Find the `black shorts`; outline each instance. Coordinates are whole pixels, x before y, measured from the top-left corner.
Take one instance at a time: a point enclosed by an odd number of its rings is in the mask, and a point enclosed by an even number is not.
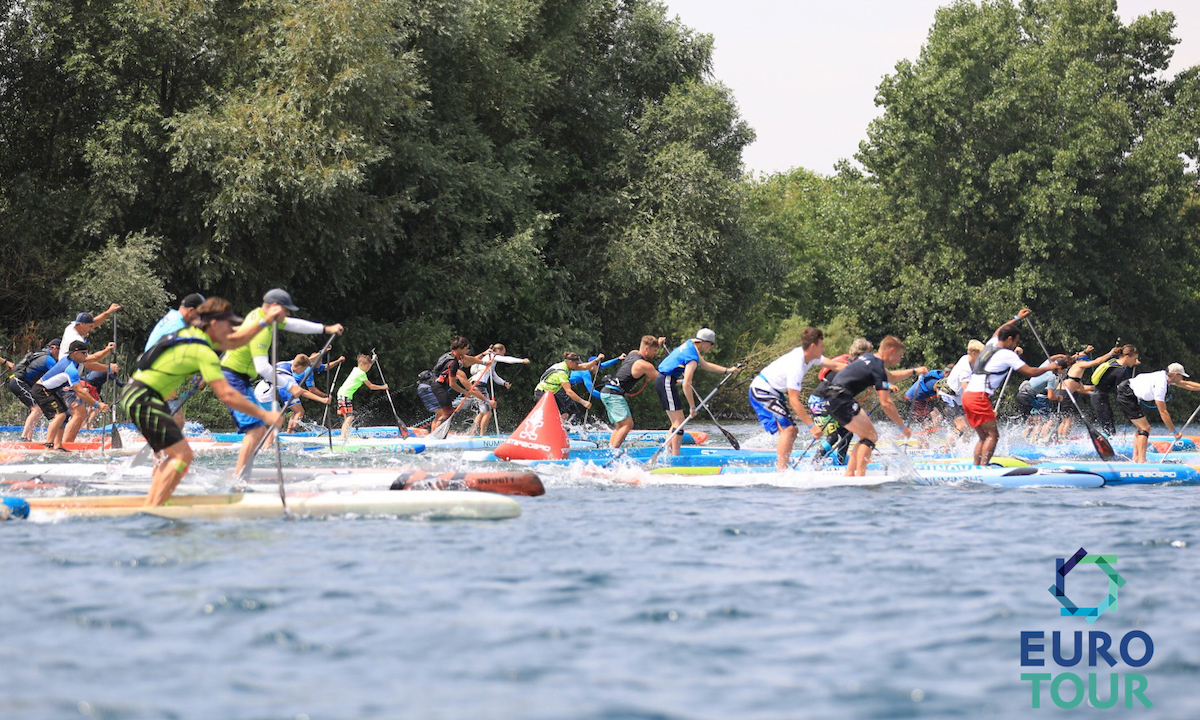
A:
[[[681,389],[681,378],[677,378],[668,374],[660,374],[655,383],[661,406],[666,411],[684,411],[685,403]]]
[[[568,414],[572,412],[572,408],[573,402],[563,389],[561,389],[553,395],[559,414]],[[545,391],[539,390],[535,390],[534,395],[535,403],[540,400]]]
[[[67,404],[57,389],[48,389],[39,383],[35,383],[31,389],[33,399],[42,410],[44,415],[49,418],[59,414],[65,414],[67,411]]]
[[[1145,414],[1141,404],[1131,388],[1128,380],[1124,380],[1117,387],[1116,398],[1117,402],[1126,418],[1131,421],[1144,418]]]
[[[151,448],[158,452],[185,439],[181,428],[175,421],[167,403],[157,391],[137,381],[129,381],[118,404],[146,439]]]
[[[28,408],[32,408],[35,402],[32,393],[32,389],[25,381],[15,377],[11,377],[8,382],[8,388],[19,401]]]
[[[827,413],[840,423],[843,427],[849,424],[852,419],[861,411],[861,406],[852,396],[846,393],[837,393],[827,399]]]

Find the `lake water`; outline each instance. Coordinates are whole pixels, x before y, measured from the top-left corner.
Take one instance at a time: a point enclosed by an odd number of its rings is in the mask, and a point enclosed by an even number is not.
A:
[[[184,718],[238,720],[349,718],[495,719],[528,718],[632,719],[1029,717],[1033,693],[1022,672],[1098,672],[1106,701],[1109,673],[1142,673],[1153,708],[1124,709],[1124,687],[1114,715],[1183,718],[1200,714],[1200,622],[1190,612],[1200,590],[1197,486],[1132,486],[1091,490],[892,485],[822,489],[628,486],[571,469],[545,473],[546,496],[522,499],[523,517],[500,522],[432,522],[363,518],[320,521],[176,522],[147,518],[0,525],[5,551],[4,599],[0,606],[0,718]],[[1119,557],[1120,601],[1092,624],[1062,616],[1050,592],[1058,559],[1080,549]],[[1153,658],[1143,667],[1115,666],[1059,668],[1049,657],[1051,631],[1106,631],[1116,646],[1127,631],[1141,630],[1154,640]],[[1108,589],[1098,567],[1081,565],[1068,575],[1068,594],[1080,605],[1095,605]],[[1021,667],[1021,632],[1044,631],[1046,667]],[[1037,712],[1055,716],[1096,715],[1086,701],[1074,710],[1057,709],[1044,682]]]

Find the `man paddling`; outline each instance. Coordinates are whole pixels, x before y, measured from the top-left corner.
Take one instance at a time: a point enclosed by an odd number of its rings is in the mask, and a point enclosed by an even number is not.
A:
[[[655,382],[661,405],[668,416],[672,431],[684,422],[685,416],[683,409],[684,401],[688,406],[688,416],[696,415],[699,399],[694,387],[694,375],[697,368],[716,373],[732,374],[739,371],[739,367],[724,367],[705,360],[703,356],[715,347],[716,335],[712,329],[706,327],[700,329],[692,339],[686,340],[669,354],[658,366],[659,375]],[[678,456],[682,443],[682,434],[674,433],[667,450],[668,455]]]
[[[1001,325],[989,339],[972,368],[972,373],[962,400],[962,406],[969,425],[975,429],[979,438],[975,447],[973,458],[975,465],[985,465],[989,463],[994,452],[999,436],[996,416],[992,408],[991,395],[1002,386],[1008,373],[1013,371],[1030,378],[1055,370],[1059,366],[1052,362],[1039,368],[1029,367],[1016,351],[1020,339],[1019,322],[1033,313],[1029,308],[1023,308],[1010,320]],[[1056,360],[1065,356],[1056,354],[1048,360]]]
[[[78,314],[75,321],[69,324],[65,329],[61,340],[63,348],[68,348],[74,342],[88,343],[88,337],[93,330],[122,307],[117,303],[111,303],[108,309],[96,315],[84,312]],[[65,431],[65,442],[74,442],[88,415],[85,405],[86,394],[83,398],[78,396],[73,388],[67,388],[61,393],[71,416]],[[118,366],[100,363],[115,350],[115,343],[109,342],[103,349],[88,355],[80,366],[80,370],[116,372]]]
[[[651,361],[665,342],[665,337],[656,337],[652,335],[646,335],[641,338],[638,350],[627,352],[615,374],[606,377],[603,387],[600,391],[600,399],[606,409],[613,428],[610,439],[610,448],[616,449],[621,446],[634,424],[627,398],[639,381],[652,382],[657,380],[658,370]]]
[[[847,477],[864,475],[879,436],[868,414],[854,398],[872,387],[876,390],[880,408],[900,429],[905,438],[911,437],[911,432],[902,419],[891,397],[891,384],[901,379],[909,378],[928,372],[928,367],[919,367],[902,370],[886,369],[898,365],[903,355],[904,345],[897,337],[889,335],[882,340],[876,353],[865,352],[834,376],[822,392],[822,396],[827,402],[827,413],[860,440],[851,452],[846,471]]]
[[[236,343],[248,334],[251,339],[245,344],[228,351],[223,355],[221,364],[225,381],[249,401],[254,402],[255,374],[270,383],[275,375],[269,356],[272,340],[271,325],[278,317],[278,327],[298,334],[341,334],[345,328],[340,324],[327,325],[289,316],[299,309],[294,303],[289,293],[282,289],[275,288],[268,291],[263,297],[262,305],[248,314],[234,335]],[[230,408],[239,433],[244,435],[234,474],[240,476],[244,467],[252,460],[267,429],[259,416]]]
[[[1163,423],[1176,440],[1181,437],[1181,432],[1177,431],[1166,405],[1170,385],[1193,391],[1200,391],[1200,384],[1183,379],[1189,377],[1181,363],[1171,363],[1165,370],[1140,374],[1117,384],[1116,399],[1126,417],[1137,429],[1134,441],[1133,461],[1137,463],[1147,463],[1147,452],[1151,427],[1142,407],[1143,403],[1152,404],[1156,407]]]
[[[33,398],[41,408],[46,417],[51,418],[48,431],[46,447],[65,452],[64,444],[67,404],[63,394],[68,391],[74,391],[79,406],[85,415],[87,411],[83,398],[88,398],[90,406],[104,412],[108,411],[108,405],[89,397],[80,375],[80,370],[88,355],[87,343],[75,339],[69,346],[58,362],[33,384],[32,389]]]
[[[184,328],[174,335],[165,336],[143,356],[138,369],[127,384],[120,400],[120,406],[143,435],[152,449],[167,456],[156,468],[144,505],[153,506],[163,504],[172,494],[191,464],[193,455],[181,428],[173,418],[166,400],[186,380],[198,373],[221,401],[232,410],[263,423],[262,427],[279,425],[283,414],[262,408],[229,382],[216,351],[234,349],[231,339],[234,326],[243,320],[232,312],[230,302],[214,296],[197,307],[199,328]],[[267,324],[283,317],[282,307],[277,306],[265,308],[259,317]]]
[[[814,428],[814,421],[801,393],[803,378],[812,367],[819,367],[840,372],[847,364],[824,358],[824,338],[822,330],[809,326],[800,333],[801,345],[767,365],[751,382],[748,391],[750,403],[763,428],[773,435],[777,435],[777,471],[787,470],[799,430],[791,416],[792,412],[805,426],[805,430],[811,432],[815,438],[820,436],[822,431]]]
[[[448,420],[454,412],[450,394],[452,390],[466,397],[472,397],[489,408],[495,408],[495,402],[476,389],[466,373],[466,369],[479,362],[477,357],[469,355],[470,341],[461,335],[452,338],[449,351],[440,356],[434,366],[417,385],[418,396],[428,411],[435,413],[430,428],[431,432],[436,431],[440,424]]]
[[[9,390],[29,411],[20,436],[21,441],[33,441],[34,430],[38,421],[42,416],[42,411],[32,395],[32,384],[38,380],[58,362],[60,352],[61,340],[54,339],[41,349],[28,353],[12,368],[13,372],[8,382]]]

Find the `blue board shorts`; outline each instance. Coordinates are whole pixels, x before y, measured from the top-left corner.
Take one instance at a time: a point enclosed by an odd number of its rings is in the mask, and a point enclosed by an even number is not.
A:
[[[630,417],[631,413],[626,397],[622,394],[601,392],[600,398],[608,413],[609,417],[611,423],[618,423]]]
[[[231,387],[256,406],[260,406],[255,397],[253,380],[244,375],[223,367],[222,371],[224,378]],[[255,417],[230,408],[230,412],[239,433],[246,433],[255,428],[264,425],[263,421]]]
[[[785,428],[794,426],[796,424],[791,420],[789,411],[786,405],[778,394],[772,390],[757,387],[752,383],[748,392],[750,403],[760,423],[767,432],[774,434]]]

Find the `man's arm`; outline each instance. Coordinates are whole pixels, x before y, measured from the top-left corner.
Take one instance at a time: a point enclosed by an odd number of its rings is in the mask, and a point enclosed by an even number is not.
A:
[[[801,421],[810,426],[813,424],[813,420],[807,408],[807,404],[802,397],[800,391],[790,388],[787,391],[789,405],[794,413]]]
[[[109,308],[98,314],[93,316],[94,324],[98,326],[103,323],[106,319],[117,311],[121,309],[119,304],[114,302],[110,304]]]

